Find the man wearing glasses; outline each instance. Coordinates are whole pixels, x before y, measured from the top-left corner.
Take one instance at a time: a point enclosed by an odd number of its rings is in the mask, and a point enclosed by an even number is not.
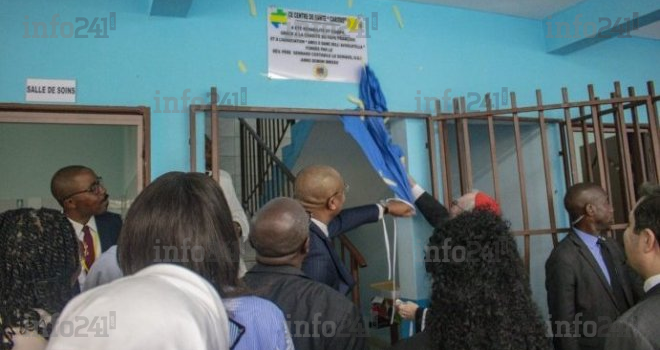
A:
[[[51,182],[51,193],[62,207],[64,213],[72,224],[80,243],[82,272],[79,277],[78,284],[83,285],[87,273],[99,256],[109,248],[117,243],[117,239],[122,225],[121,216],[107,211],[109,197],[103,184],[101,177],[97,176],[93,170],[84,166],[74,165],[62,168],[53,175]]]
[[[349,293],[355,283],[351,274],[341,261],[333,246],[331,239],[364,224],[378,221],[385,213],[398,217],[408,217],[414,215],[414,209],[401,201],[388,201],[386,205],[376,204],[368,205],[347,209],[343,209],[348,187],[339,173],[332,167],[321,165],[313,165],[305,168],[298,173],[294,187],[294,196],[303,206],[310,215],[310,248],[307,256],[303,263],[302,269],[308,277],[325,284],[344,294]]]

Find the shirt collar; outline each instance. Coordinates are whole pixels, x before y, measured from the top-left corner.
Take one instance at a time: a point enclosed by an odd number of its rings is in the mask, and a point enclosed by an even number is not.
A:
[[[310,218],[313,223],[323,232],[326,237],[330,237],[329,236],[328,228],[326,224],[314,218]]]
[[[598,243],[598,242],[601,238],[597,237],[593,235],[580,230],[574,227],[573,228],[574,231],[578,236],[589,248],[593,248],[597,247]]]
[[[653,276],[652,276],[645,281],[643,287],[645,292],[647,292],[657,285],[660,284],[660,274],[658,274]]]
[[[69,220],[73,227],[78,238],[82,239],[83,235],[82,231],[85,225],[79,223],[67,217],[68,221]],[[92,231],[94,232],[98,232],[96,223],[95,218],[96,217],[92,216],[91,217],[85,226],[89,226]]]

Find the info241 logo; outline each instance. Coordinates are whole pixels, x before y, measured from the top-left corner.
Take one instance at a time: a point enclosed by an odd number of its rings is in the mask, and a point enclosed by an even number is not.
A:
[[[94,17],[91,22],[87,17],[75,17],[75,23],[82,22],[74,28],[74,24],[70,22],[58,22],[59,14],[54,14],[51,19],[50,26],[44,22],[34,21],[32,23],[33,32],[31,36],[29,22],[23,22],[25,31],[24,32],[23,38],[58,38],[58,26],[59,28],[59,35],[63,38],[88,38],[88,34],[81,34],[85,32],[89,34],[94,34],[93,38],[109,38],[108,30],[116,30],[116,13],[111,11],[108,17]],[[48,32],[49,26],[51,31],[50,36]],[[26,14],[25,19],[30,19]]]

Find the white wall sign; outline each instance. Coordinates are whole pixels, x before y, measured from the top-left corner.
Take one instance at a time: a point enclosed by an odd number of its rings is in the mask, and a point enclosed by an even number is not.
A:
[[[26,84],[26,101],[31,102],[76,102],[76,80],[64,80],[38,79],[28,78]]]
[[[275,7],[269,7],[267,19],[268,33],[268,65],[268,77],[275,79],[297,79],[359,83],[361,67],[367,63],[367,52],[365,23],[364,18],[357,16],[336,15],[294,10]]]

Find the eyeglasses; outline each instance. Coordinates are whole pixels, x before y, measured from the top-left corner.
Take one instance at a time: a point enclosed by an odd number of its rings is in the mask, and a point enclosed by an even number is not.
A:
[[[345,183],[344,186],[343,193],[346,194],[349,192],[350,186],[350,185]],[[328,198],[331,198],[340,194],[343,191],[338,191],[334,193]]]
[[[245,326],[239,323],[233,319],[232,318],[228,318],[229,322],[229,338],[231,342],[230,349],[231,350],[235,349],[236,346],[242,337],[245,332],[246,328]]]
[[[62,202],[75,196],[84,193],[92,193],[97,195],[101,193],[104,188],[102,180],[102,177],[97,177],[95,181],[90,185],[90,187],[84,190],[78,191],[68,195],[62,198],[61,199]]]

